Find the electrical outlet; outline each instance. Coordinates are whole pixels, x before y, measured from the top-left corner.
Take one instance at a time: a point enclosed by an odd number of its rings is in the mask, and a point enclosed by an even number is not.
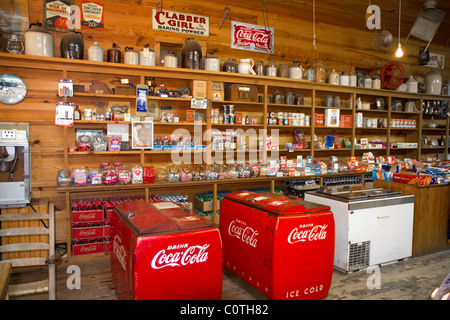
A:
[[[15,130],[1,130],[1,138],[4,139],[15,139],[16,135],[15,134]]]

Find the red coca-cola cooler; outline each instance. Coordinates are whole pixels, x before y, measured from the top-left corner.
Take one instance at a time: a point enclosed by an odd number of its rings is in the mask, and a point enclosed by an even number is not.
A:
[[[228,194],[222,201],[220,211],[220,231],[223,244],[223,265],[238,276],[272,299],[306,299],[311,300],[322,299],[326,297],[332,281],[335,235],[333,214],[328,206],[318,204],[269,193],[254,193],[246,191],[241,191]]]
[[[148,203],[144,199],[116,205],[111,220],[110,238],[112,242],[112,249],[110,254],[112,277],[118,299],[155,300],[183,300],[206,299],[220,299],[222,292],[222,251],[221,240],[218,228],[208,220],[172,202]]]

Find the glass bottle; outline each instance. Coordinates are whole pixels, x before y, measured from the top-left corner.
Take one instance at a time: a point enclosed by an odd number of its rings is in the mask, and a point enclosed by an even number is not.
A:
[[[9,53],[18,54],[22,54],[23,50],[24,52],[24,47],[23,43],[20,39],[18,35],[14,34],[12,34],[10,39],[8,40],[7,45],[7,50]]]

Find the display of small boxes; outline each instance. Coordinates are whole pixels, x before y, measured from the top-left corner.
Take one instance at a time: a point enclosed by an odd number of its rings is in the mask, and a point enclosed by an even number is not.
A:
[[[324,121],[324,125],[327,127],[339,127],[340,114],[340,110],[338,109],[333,109],[335,108],[331,109],[326,109],[325,112]]]
[[[212,81],[211,84],[211,92],[212,100],[215,101],[224,101],[224,86],[223,82],[218,82]]]

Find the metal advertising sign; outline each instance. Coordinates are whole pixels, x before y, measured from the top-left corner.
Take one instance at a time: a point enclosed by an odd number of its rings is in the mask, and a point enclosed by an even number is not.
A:
[[[172,11],[164,10],[158,12],[155,7],[152,11],[152,29],[155,30],[166,31],[191,35],[198,36],[202,36],[209,37],[209,17],[186,13],[181,13]]]
[[[273,53],[273,49],[274,29],[272,28],[255,25],[232,21],[231,24],[231,48],[241,49],[246,50],[269,53]]]

